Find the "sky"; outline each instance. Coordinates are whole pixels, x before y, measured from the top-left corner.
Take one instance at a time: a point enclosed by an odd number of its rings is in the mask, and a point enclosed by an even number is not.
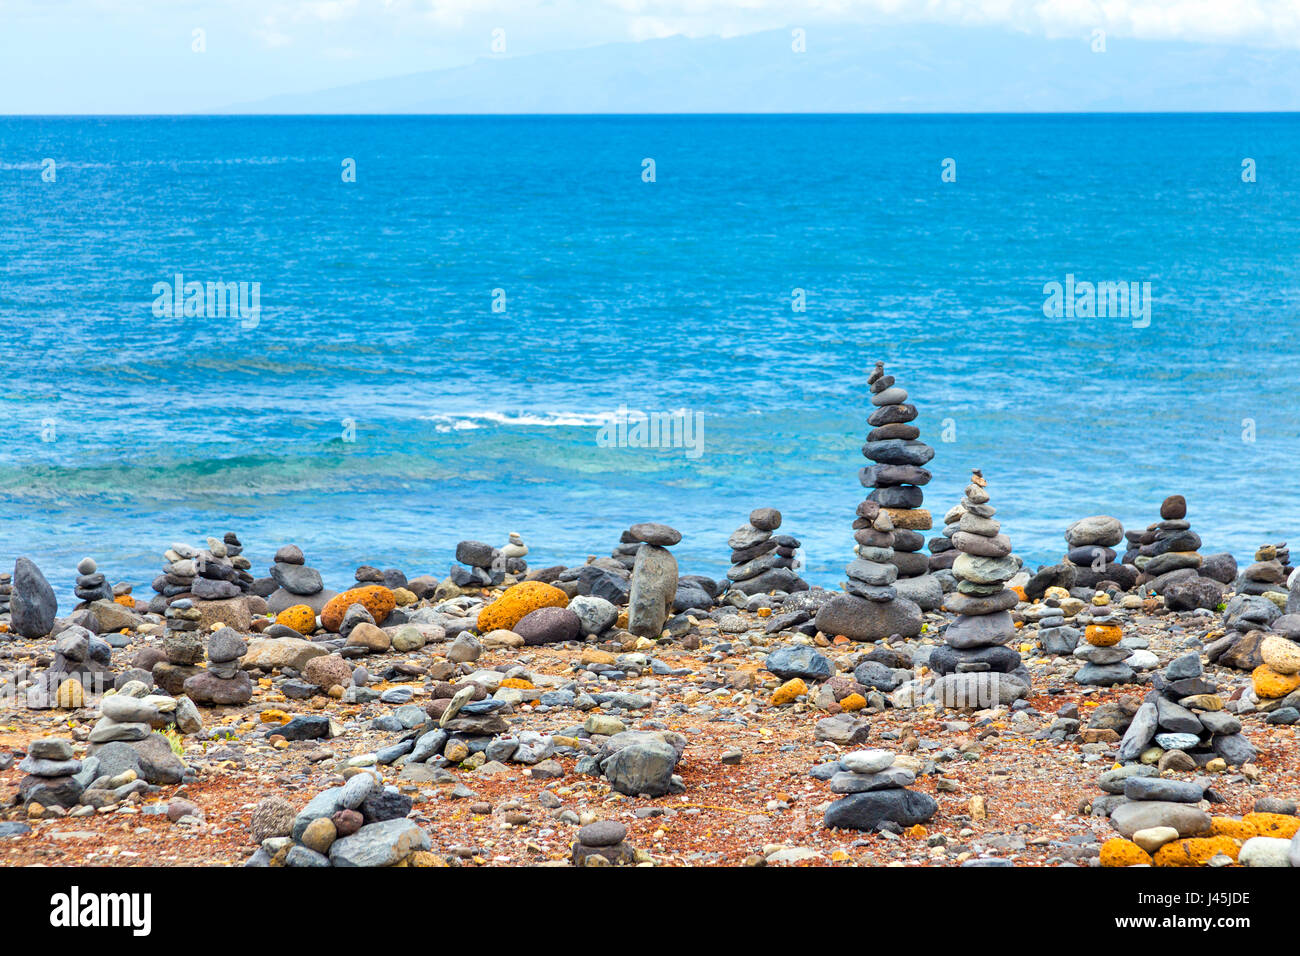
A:
[[[775,29],[804,28],[810,46],[838,25],[956,25],[997,28],[1039,37],[1086,37],[1101,29],[1111,43],[1128,39],[1225,44],[1242,50],[1300,49],[1300,0],[664,0],[172,0],[0,0],[0,114],[206,112],[281,95],[307,93],[423,71],[464,66],[486,57],[515,57],[674,36],[730,38]]]

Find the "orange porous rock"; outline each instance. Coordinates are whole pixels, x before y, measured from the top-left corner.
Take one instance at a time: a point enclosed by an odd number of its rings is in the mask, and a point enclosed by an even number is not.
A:
[[[861,694],[853,693],[848,695],[838,702],[843,711],[855,711],[864,708],[867,704],[866,700]]]
[[[1266,665],[1261,665],[1252,672],[1252,681],[1256,695],[1261,698],[1272,699],[1284,697],[1300,687],[1300,674],[1284,675],[1273,670]]]
[[[1155,855],[1155,865],[1159,867],[1181,867],[1205,865],[1213,857],[1220,854],[1226,855],[1235,861],[1239,851],[1239,846],[1235,840],[1227,836],[1212,836],[1174,841],[1161,847]]]
[[[499,629],[512,630],[525,615],[543,607],[567,607],[569,598],[563,590],[542,582],[534,581],[520,583],[510,587],[497,599],[484,607],[479,613],[477,621],[478,631],[483,634]]]
[[[504,678],[499,686],[503,687],[519,689],[533,689],[534,685],[529,681],[518,678]]]
[[[304,635],[309,635],[315,630],[316,618],[315,613],[310,606],[302,604],[289,607],[276,616],[276,623],[290,628]]]
[[[1137,844],[1127,839],[1116,837],[1107,841],[1102,845],[1100,853],[1100,863],[1102,867],[1124,867],[1136,865],[1149,865],[1152,861],[1151,856]]]
[[[1023,586],[1018,585],[1008,588],[1017,595],[1019,601],[1024,602],[1028,600]]]
[[[114,597],[114,603],[118,603],[120,605],[131,609],[135,609],[135,600],[129,593],[120,595]]]
[[[1119,643],[1122,638],[1122,629],[1117,625],[1109,625],[1089,624],[1085,629],[1085,641],[1090,645],[1102,647],[1114,646]]]
[[[780,706],[789,703],[793,703],[798,697],[808,693],[808,687],[801,678],[794,678],[782,685],[773,693],[772,702],[773,706]]]
[[[326,604],[321,614],[322,625],[329,631],[337,633],[348,608],[354,604],[361,604],[370,614],[377,625],[382,624],[395,607],[395,596],[389,588],[378,585],[369,585],[348,590],[337,595]]]
[[[1287,839],[1291,839],[1300,828],[1300,818],[1284,814],[1255,812],[1243,815],[1243,822],[1251,824],[1256,828],[1259,836]]]
[[[1256,836],[1260,835],[1258,828],[1253,823],[1228,817],[1219,816],[1212,818],[1212,835],[1229,837],[1243,842]]]

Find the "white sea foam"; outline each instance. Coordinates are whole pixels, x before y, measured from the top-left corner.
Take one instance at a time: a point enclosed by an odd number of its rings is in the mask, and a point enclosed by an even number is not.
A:
[[[422,420],[434,422],[440,431],[457,431],[478,429],[495,425],[545,428],[556,427],[593,427],[605,424],[614,412],[608,411],[587,413],[567,411],[518,412],[479,411],[473,412],[421,416]]]

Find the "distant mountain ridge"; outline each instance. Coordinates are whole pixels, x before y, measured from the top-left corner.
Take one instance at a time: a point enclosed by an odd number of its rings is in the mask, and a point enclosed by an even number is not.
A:
[[[793,52],[790,29],[724,39],[679,37],[518,56],[486,57],[465,66],[366,82],[307,94],[288,94],[229,107],[228,113],[423,113],[446,114],[554,113],[1077,112],[1292,111],[1300,104],[1300,52],[1109,37],[1104,52],[1092,52],[1089,37],[1049,39],[995,29],[931,26],[807,27],[806,53]]]

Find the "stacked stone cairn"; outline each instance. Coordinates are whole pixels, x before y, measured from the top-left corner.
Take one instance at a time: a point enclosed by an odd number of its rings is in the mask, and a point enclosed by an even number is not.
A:
[[[788,593],[808,590],[808,586],[795,571],[795,554],[801,543],[790,535],[774,535],[781,525],[782,517],[779,511],[773,508],[757,508],[750,513],[748,522],[735,531],[728,539],[732,565],[727,575],[729,588],[750,596],[776,591]]]
[[[450,569],[450,580],[459,588],[479,588],[497,586],[503,582],[505,574],[504,569],[493,570],[499,556],[498,550],[485,542],[470,540],[465,540],[457,544],[455,556],[460,565],[452,565]]]
[[[32,741],[28,747],[27,756],[19,765],[19,770],[27,775],[19,782],[19,799],[24,806],[38,804],[43,807],[58,807],[69,809],[78,805],[84,785],[76,778],[82,772],[82,761],[74,758],[71,741],[59,738],[45,738]]]
[[[1061,656],[1075,653],[1082,635],[1078,628],[1066,624],[1065,613],[1060,598],[1053,595],[1045,595],[1042,601],[1024,609],[1021,613],[1026,622],[1037,625],[1036,637],[1039,646],[1043,654]]]
[[[931,480],[931,472],[922,466],[934,457],[934,448],[919,440],[919,428],[912,423],[918,414],[915,405],[907,403],[908,392],[895,385],[895,377],[885,374],[883,362],[878,362],[868,379],[874,411],[867,420],[872,427],[862,453],[875,464],[862,469],[859,476],[862,486],[873,489],[867,498],[888,512],[894,528],[893,557],[889,560],[899,572],[893,586],[898,596],[914,602],[924,611],[937,609],[942,602],[942,586],[930,573],[929,559],[921,552],[926,542],[922,533],[932,527],[931,513],[923,508],[923,486]]]
[[[248,674],[240,669],[239,659],[248,651],[246,640],[231,627],[223,627],[212,634],[207,641],[207,668],[186,678],[183,684],[183,692],[198,704],[237,706],[248,702],[252,695],[252,685]]]
[[[1284,607],[1287,595],[1287,578],[1294,569],[1289,567],[1289,552],[1286,542],[1273,545],[1265,545],[1258,549],[1254,556],[1254,562],[1242,571],[1235,582],[1236,593],[1257,596],[1262,596],[1272,593],[1277,595],[1281,599],[1278,603]]]
[[[1134,558],[1134,565],[1142,573],[1137,582],[1161,595],[1169,584],[1182,578],[1197,576],[1203,560],[1199,552],[1202,541],[1186,519],[1187,505],[1182,494],[1165,498],[1160,507],[1160,521],[1150,525],[1138,540],[1138,553]]]
[[[84,606],[96,600],[113,600],[114,596],[113,588],[107,582],[105,575],[98,570],[97,564],[93,558],[85,557],[77,565],[78,576],[76,580],[74,591],[76,597]]]
[[[859,556],[845,569],[849,579],[844,585],[846,593],[834,596],[819,608],[816,619],[818,630],[829,636],[843,635],[851,640],[873,642],[897,636],[903,638],[914,637],[920,633],[922,622],[921,610],[914,602],[898,596],[893,584],[897,577],[897,568],[893,563],[894,526],[889,512],[874,501],[864,500],[857,508],[858,518],[854,521],[855,553]]]
[[[167,659],[154,663],[151,672],[155,684],[171,695],[176,696],[184,693],[185,680],[202,672],[198,665],[204,660],[205,650],[199,633],[201,625],[201,614],[190,598],[177,598],[166,608],[163,650]]]
[[[1019,602],[1017,594],[1004,585],[1020,570],[1020,561],[1012,553],[1010,539],[1000,531],[981,471],[975,470],[960,506],[964,513],[951,540],[958,554],[951,569],[958,583],[955,593],[947,595],[944,606],[958,616],[944,631],[945,646],[935,649],[928,664],[939,677],[931,689],[936,701],[947,707],[984,707],[1006,704],[1029,695],[1030,678],[1017,649],[1006,645],[1015,639],[1017,630],[1010,612]]]
[[[632,569],[628,606],[628,630],[636,636],[657,639],[661,636],[673,607],[678,587],[678,565],[668,548],[680,542],[680,532],[664,524],[648,522],[633,525],[628,534],[640,543]]]
[[[1199,652],[1188,651],[1153,676],[1153,689],[1135,715],[1120,743],[1118,759],[1122,764],[1137,761],[1158,773],[1168,770],[1186,771],[1205,766],[1220,757],[1225,764],[1238,767],[1255,759],[1257,752],[1243,734],[1241,720],[1225,711],[1218,685],[1205,677]],[[1130,773],[1148,773],[1135,770]]]
[[[528,569],[525,558],[529,550],[518,532],[509,532],[507,543],[499,551],[499,556],[494,565],[494,570],[500,570],[508,574],[519,576],[526,574]]]
[[[1065,534],[1068,550],[1063,564],[1074,571],[1069,576],[1069,587],[1096,588],[1104,582],[1112,582],[1127,591],[1136,583],[1138,575],[1133,567],[1117,562],[1115,547],[1123,541],[1125,534],[1122,523],[1116,518],[1104,514],[1079,519],[1066,528]]]
[[[335,591],[325,588],[322,577],[318,571],[306,565],[304,554],[298,546],[290,544],[280,547],[276,552],[269,570],[269,578],[274,587],[265,595],[269,614],[278,615],[290,607],[306,605],[319,615],[327,603],[336,595]],[[259,590],[266,590],[266,584],[260,582]]]
[[[1132,648],[1123,644],[1123,630],[1113,604],[1107,594],[1099,592],[1093,598],[1093,602],[1076,616],[1076,621],[1084,624],[1084,643],[1077,646],[1073,656],[1085,662],[1074,675],[1075,683],[1086,686],[1110,686],[1132,683],[1136,678],[1136,672],[1127,662],[1133,653]]]
[[[12,588],[12,574],[8,572],[0,572],[0,619],[2,619],[7,623],[9,619]]]
[[[27,689],[27,705],[33,709],[74,709],[85,705],[87,696],[100,694],[113,682],[109,670],[113,647],[80,625],[68,625],[56,635],[52,664]]]
[[[637,859],[636,851],[626,843],[626,826],[620,822],[605,820],[587,824],[579,830],[578,839],[572,846],[572,861],[575,866],[624,865],[634,865]]]
[[[185,596],[196,601],[219,601],[242,597],[251,592],[255,580],[249,572],[250,562],[241,554],[242,547],[233,533],[227,533],[224,540],[208,537],[206,548],[200,549],[181,543],[175,543],[164,553],[165,563],[162,574],[151,584],[157,595],[149,608],[155,613],[164,614],[168,605],[178,597]]]
[[[824,825],[829,828],[840,828],[873,831],[887,827],[906,827],[924,823],[933,817],[938,808],[937,801],[927,793],[906,789],[916,780],[913,771],[895,765],[895,755],[886,749],[847,752],[838,762],[839,770],[830,780],[831,791],[842,796],[830,804],[824,815]]]

